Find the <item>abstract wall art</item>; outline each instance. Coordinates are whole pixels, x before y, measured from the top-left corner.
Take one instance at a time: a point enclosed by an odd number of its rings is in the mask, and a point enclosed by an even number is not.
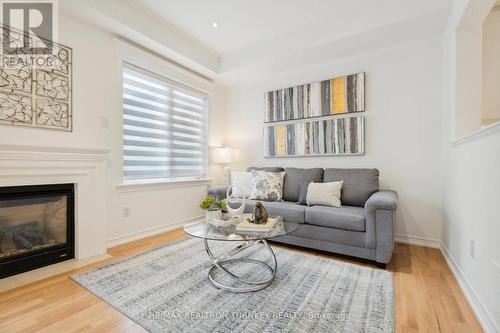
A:
[[[265,93],[265,122],[264,131],[265,157],[309,156],[338,155],[363,155],[365,147],[364,138],[365,116],[357,113],[365,112],[365,72],[345,76],[272,91]]]
[[[0,58],[0,123],[3,124],[45,128],[72,131],[72,52],[71,48],[55,43],[43,40],[45,44],[52,43],[52,54],[38,54],[31,52],[29,48],[23,45],[23,38],[10,41],[10,43],[20,42],[12,51],[1,53]],[[7,39],[12,39],[12,35],[7,34],[7,29],[2,28],[0,46]]]
[[[330,119],[316,120],[283,124],[267,124],[264,129],[265,143],[265,157],[303,156],[336,155],[359,155],[364,154],[364,116],[347,116]]]
[[[265,122],[274,122],[342,114],[356,112],[361,112],[365,110],[365,73],[358,73],[328,80],[320,81],[278,90],[270,91],[265,94]]]

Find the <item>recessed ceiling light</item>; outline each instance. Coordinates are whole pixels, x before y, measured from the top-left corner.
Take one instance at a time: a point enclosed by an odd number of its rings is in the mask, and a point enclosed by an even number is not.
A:
[[[213,28],[217,28],[218,26],[218,22],[213,22],[212,25]]]

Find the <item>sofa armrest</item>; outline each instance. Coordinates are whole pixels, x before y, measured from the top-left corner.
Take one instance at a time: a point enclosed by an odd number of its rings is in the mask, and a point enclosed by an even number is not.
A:
[[[394,246],[394,233],[395,211],[397,207],[397,192],[382,190],[375,193],[366,201],[365,208],[366,228],[369,235],[367,238],[367,247],[371,248],[375,248],[376,254],[376,262],[383,264],[387,264],[391,258]]]
[[[365,216],[367,216],[371,213],[377,210],[388,210],[392,211],[396,210],[397,206],[397,193],[394,191],[384,190],[376,192],[370,196],[365,205]]]
[[[221,200],[226,199],[227,193],[227,191],[229,187],[229,185],[213,185],[208,187],[208,191],[207,192],[208,196],[215,197],[216,200]]]

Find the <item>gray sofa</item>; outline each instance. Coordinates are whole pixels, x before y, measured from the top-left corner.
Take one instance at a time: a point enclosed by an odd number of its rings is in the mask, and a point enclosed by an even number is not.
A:
[[[393,191],[379,190],[379,171],[375,169],[361,169],[315,168],[309,169],[287,168],[259,168],[251,167],[246,170],[263,170],[275,172],[285,171],[283,194],[284,201],[278,202],[269,202],[261,201],[270,215],[279,215],[284,217],[286,221],[298,223],[300,227],[292,234],[273,239],[273,241],[352,256],[375,261],[379,267],[384,267],[390,260],[393,251],[395,211],[397,206],[397,194]],[[338,208],[322,206],[308,206],[297,203],[300,195],[301,185],[310,182],[329,182],[343,180],[343,184],[341,196],[342,207]],[[217,197],[219,200],[225,198],[227,187],[223,186],[211,186],[208,191],[209,195]],[[255,201],[247,200],[245,213],[251,213]]]

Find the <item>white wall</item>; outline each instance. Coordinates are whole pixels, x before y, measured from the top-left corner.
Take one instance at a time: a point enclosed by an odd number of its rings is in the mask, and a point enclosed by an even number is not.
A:
[[[498,207],[500,200],[500,154],[500,124],[460,137],[456,132],[454,119],[457,115],[457,107],[464,99],[474,109],[470,110],[476,114],[481,111],[481,94],[459,95],[456,86],[462,86],[467,92],[467,84],[471,90],[477,89],[475,81],[469,81],[456,73],[462,69],[456,61],[464,47],[474,48],[479,40],[471,40],[471,45],[456,45],[457,36],[465,29],[478,29],[495,1],[463,0],[455,0],[449,23],[444,35],[443,126],[443,171],[444,177],[442,215],[442,247],[470,303],[486,332],[500,332],[500,243],[498,237],[500,230]],[[471,255],[471,241],[475,242],[475,259]]]
[[[487,133],[483,136],[476,136],[468,141],[449,146],[446,182],[443,204],[443,241],[444,247],[460,270],[472,291],[470,300],[478,315],[483,317],[483,326],[496,327],[496,331],[500,331],[500,244],[499,240],[500,230],[500,218],[498,212],[498,204],[500,200],[500,153],[500,128],[497,128],[495,133]],[[471,241],[475,241],[475,259],[471,255]]]
[[[455,84],[457,98],[455,112],[455,136],[459,137],[477,130],[481,127],[482,66],[482,25],[464,28],[460,30],[456,37],[456,46],[457,50],[456,57],[456,80]]]
[[[496,120],[500,120],[500,35],[500,7],[492,12],[487,18],[483,26],[483,91],[482,118],[488,123]]]
[[[366,53],[357,56],[318,65],[294,69],[290,68],[289,73],[275,78],[241,84],[227,89],[226,112],[229,126],[226,139],[229,145],[235,149],[237,154],[233,169],[243,169],[250,165],[268,165],[306,167],[374,167],[380,170],[381,188],[397,190],[399,194],[399,204],[396,234],[434,240],[434,244],[439,244],[441,227],[441,192],[442,188],[440,168],[441,109],[441,39],[435,38]],[[264,92],[271,90],[352,73],[366,71],[366,152],[364,156],[343,157],[285,158],[265,159],[263,150]]]
[[[122,125],[120,60],[115,37],[111,34],[65,14],[61,13],[59,17],[59,42],[73,49],[73,132],[5,126],[0,126],[0,143],[53,147],[90,148],[109,149],[107,187],[108,193],[107,197],[108,217],[107,224],[101,227],[107,229],[108,240],[118,242],[132,235],[138,236],[144,232],[163,227],[196,217],[202,213],[197,206],[202,197],[206,194],[206,185],[198,185],[186,187],[172,187],[162,186],[127,189],[115,187],[121,183],[121,159]],[[209,144],[216,146],[223,144],[223,137],[220,129],[221,123],[216,121],[223,112],[224,102],[223,96],[224,90],[220,87],[214,86],[210,98]],[[210,168],[216,179],[221,179],[221,169],[215,166]],[[130,207],[130,218],[122,218],[122,207]]]

